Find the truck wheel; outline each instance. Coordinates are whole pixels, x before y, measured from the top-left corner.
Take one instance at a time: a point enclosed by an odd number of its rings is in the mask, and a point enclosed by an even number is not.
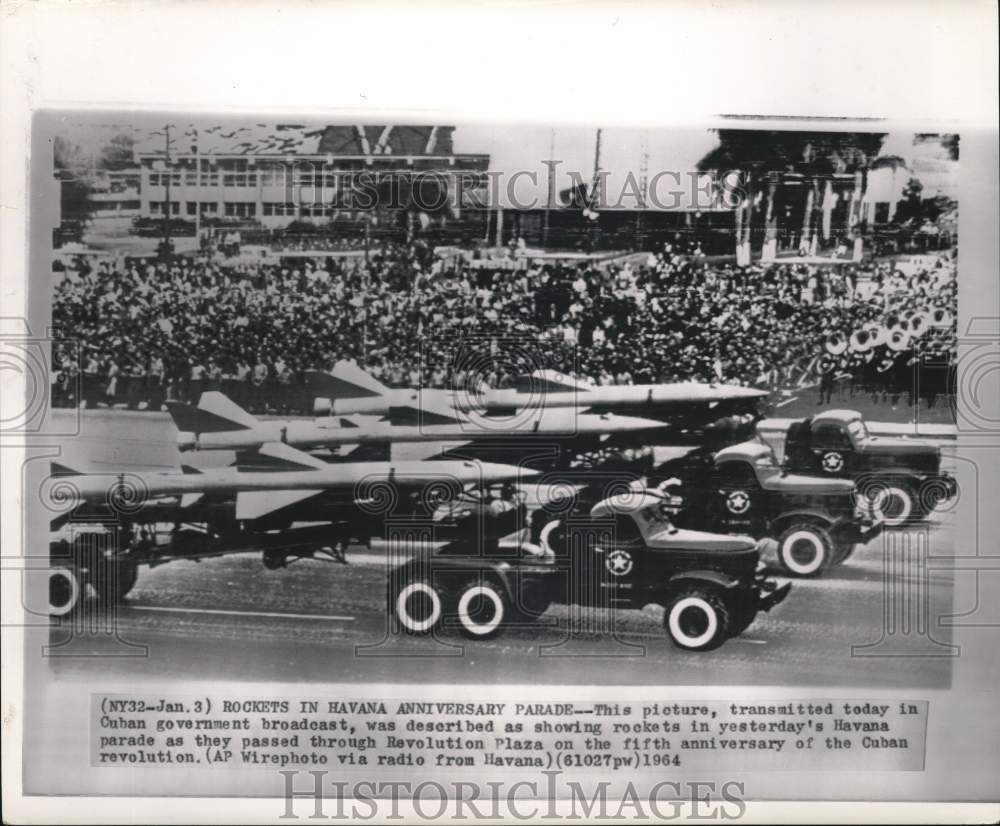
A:
[[[826,565],[831,563],[833,551],[833,543],[828,531],[818,525],[810,524],[796,524],[784,531],[778,539],[778,561],[788,574],[803,577],[812,577],[818,575]]]
[[[427,634],[439,625],[443,612],[443,599],[440,593],[428,579],[420,578],[405,582],[398,590],[393,601],[394,613],[403,630],[410,634]]]
[[[96,567],[97,576],[90,579],[100,601],[111,604],[119,602],[129,593],[136,583],[138,575],[138,566],[132,560],[104,561]]]
[[[477,639],[488,639],[496,636],[502,629],[504,623],[511,614],[509,600],[503,588],[489,579],[476,578],[464,584],[458,591],[458,598],[456,610],[462,634],[467,637]]]
[[[694,588],[682,591],[671,600],[667,606],[664,619],[665,629],[673,644],[682,649],[694,651],[707,651],[719,647],[728,636],[730,617],[725,603],[719,595],[708,589]]]
[[[79,569],[71,564],[51,567],[48,572],[48,592],[49,614],[58,617],[65,616],[72,612],[79,604],[84,592],[84,582]]]
[[[915,495],[911,487],[905,483],[890,483],[881,488],[878,493],[872,501],[872,510],[881,515],[886,527],[899,527],[914,519],[919,518]]]

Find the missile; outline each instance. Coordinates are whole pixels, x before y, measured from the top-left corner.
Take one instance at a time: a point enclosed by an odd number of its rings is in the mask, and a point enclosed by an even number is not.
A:
[[[268,443],[261,447],[253,460],[275,468],[271,470],[256,470],[237,467],[178,472],[125,471],[117,473],[88,473],[54,465],[53,473],[43,484],[42,497],[47,506],[56,511],[69,511],[81,504],[106,505],[122,513],[134,513],[156,498],[181,495],[183,504],[206,495],[235,495],[237,500],[237,519],[249,519],[328,491],[342,492],[356,499],[364,499],[381,485],[417,489],[437,484],[450,487],[487,486],[502,482],[519,482],[538,475],[536,471],[509,465],[471,461],[420,461],[329,463],[281,443]]]
[[[518,387],[507,389],[483,387],[457,392],[434,389],[396,389],[387,387],[353,363],[339,362],[330,373],[314,371],[309,374],[309,381],[316,391],[315,410],[317,414],[348,415],[352,414],[391,415],[393,410],[407,407],[463,415],[532,409],[575,408],[605,411],[625,408],[632,412],[646,410],[657,415],[684,410],[699,405],[710,408],[723,404],[754,402],[768,396],[766,391],[742,386],[713,383],[683,382],[649,385],[596,386],[550,370],[539,370],[523,378]]]
[[[408,442],[467,441],[479,438],[495,440],[553,437],[564,439],[585,436],[609,436],[663,428],[663,423],[655,420],[604,413],[600,414],[583,413],[573,408],[530,411],[530,415],[499,419],[472,419],[451,410],[445,412],[421,410],[416,412],[420,423],[411,426],[397,425],[372,417],[366,419],[337,417],[314,421],[292,420],[261,420],[248,413],[219,391],[203,392],[197,407],[173,402],[167,405],[178,429],[178,445],[181,450],[253,450],[267,443],[278,442],[305,449],[323,446],[385,444]]]
[[[396,409],[417,409],[443,415],[455,416],[455,411],[452,392],[436,389],[405,389],[389,388],[352,362],[339,361],[330,372],[310,371],[305,377],[316,393],[314,412],[318,415],[343,415],[362,414],[386,416]]]
[[[486,410],[520,408],[534,404],[547,408],[565,406],[606,408],[623,407],[688,405],[757,400],[768,396],[766,391],[735,385],[684,382],[648,385],[628,385],[596,386],[567,377],[554,371],[540,370],[528,376],[521,386],[511,389],[490,389],[481,395],[481,404]]]

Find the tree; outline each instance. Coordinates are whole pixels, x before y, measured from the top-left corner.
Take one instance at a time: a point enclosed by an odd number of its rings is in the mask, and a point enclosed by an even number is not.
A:
[[[905,221],[912,218],[917,218],[921,215],[922,209],[922,199],[923,185],[921,181],[914,177],[910,177],[902,191],[902,198],[897,208],[896,215],[896,221]]]
[[[90,197],[93,190],[93,176],[79,145],[71,142],[62,136],[56,136],[53,146],[53,155],[55,176],[60,183],[60,213],[62,222],[78,222],[85,223],[90,217],[93,209]]]
[[[99,168],[110,171],[118,171],[133,168],[135,164],[134,154],[135,138],[129,133],[119,133],[111,138],[109,142],[102,148],[99,161]]]
[[[949,161],[959,161],[959,152],[960,136],[956,133],[917,133],[914,137],[915,143],[938,142],[945,150]]]

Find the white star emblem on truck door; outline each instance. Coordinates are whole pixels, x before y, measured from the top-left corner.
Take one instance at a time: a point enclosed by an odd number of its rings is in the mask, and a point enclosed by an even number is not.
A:
[[[633,565],[633,561],[631,555],[626,551],[618,549],[611,552],[606,558],[606,566],[609,572],[615,576],[624,576],[631,572]]]
[[[844,460],[840,453],[835,451],[832,451],[825,454],[822,458],[822,466],[825,471],[832,473],[840,471],[844,465]]]
[[[743,514],[749,509],[750,501],[749,495],[743,490],[731,491],[727,497],[726,502],[728,510],[734,514]]]

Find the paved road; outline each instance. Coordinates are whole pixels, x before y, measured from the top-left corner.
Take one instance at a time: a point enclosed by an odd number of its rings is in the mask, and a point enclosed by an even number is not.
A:
[[[926,618],[933,630],[938,617],[951,612],[953,574],[946,565],[954,534],[951,515],[939,513],[926,529],[931,555],[946,555],[929,566],[899,566],[900,556],[879,538],[821,580],[796,580],[786,601],[715,652],[691,654],[674,648],[662,633],[662,610],[604,612],[552,607],[542,618],[546,626],[511,630],[494,640],[469,642],[447,631],[437,639],[393,635],[388,628],[384,600],[387,565],[384,557],[359,550],[348,553],[349,565],[304,561],[278,571],[264,570],[257,552],[193,562],[181,561],[142,572],[135,588],[108,626],[96,631],[54,626],[52,663],[57,675],[88,673],[249,680],[466,682],[696,684],[947,686],[951,676],[948,657],[866,656],[851,648],[880,641],[887,616],[898,621],[896,631],[905,630],[898,606],[909,605],[911,619]],[[944,652],[912,627],[909,634],[890,634],[870,654],[939,654]],[[948,631],[936,629],[932,635],[946,642]]]

